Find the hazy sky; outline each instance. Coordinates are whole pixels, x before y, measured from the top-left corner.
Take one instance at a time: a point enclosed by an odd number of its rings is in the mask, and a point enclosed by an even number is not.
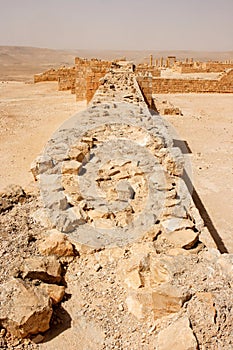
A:
[[[233,50],[233,0],[0,0],[0,45],[13,45],[55,48],[94,49],[138,50],[142,49],[165,50],[169,49],[174,50],[182,49],[189,50],[223,50]]]

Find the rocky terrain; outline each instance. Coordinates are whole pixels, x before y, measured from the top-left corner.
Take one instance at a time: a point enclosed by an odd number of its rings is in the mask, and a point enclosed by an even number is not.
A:
[[[26,194],[20,187],[13,187],[1,194],[1,234],[4,238],[1,242],[1,296],[10,293],[10,299],[5,299],[1,308],[1,349],[56,349],[65,345],[68,349],[74,349],[77,344],[83,349],[232,349],[232,255],[221,254],[215,249],[208,249],[199,241],[187,248],[178,247],[158,231],[149,234],[143,238],[124,247],[94,249],[74,242],[68,243],[64,237],[51,228],[45,220],[42,206],[36,192]],[[38,309],[30,321],[30,327],[26,324],[27,306],[34,293],[38,295],[40,303],[44,302],[49,308],[43,315],[43,326],[38,320]],[[47,290],[44,286],[55,286],[54,294],[63,300],[57,304],[53,297],[53,307],[46,299]],[[20,295],[20,302],[16,310],[11,304],[22,286],[26,287]],[[26,338],[20,340],[14,337],[16,328]],[[47,266],[41,266],[41,257],[47,262]],[[40,336],[30,335],[30,331],[40,333]],[[41,288],[45,288],[46,292],[41,293]],[[61,269],[57,268],[56,264],[60,264]],[[66,287],[64,296],[62,291]],[[48,264],[48,256],[51,260]]]

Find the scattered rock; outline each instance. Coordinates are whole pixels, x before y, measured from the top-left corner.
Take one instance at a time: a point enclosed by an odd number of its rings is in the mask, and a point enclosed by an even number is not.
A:
[[[31,334],[36,334],[40,332],[44,332],[49,329],[49,324],[52,314],[52,310],[50,298],[42,290],[31,287],[21,280],[17,279],[12,279],[0,287],[1,302],[0,317],[0,322],[3,327],[6,328],[9,333],[16,337],[23,338]]]
[[[157,349],[160,350],[197,350],[198,348],[197,342],[192,330],[191,331],[189,319],[185,317],[182,318],[176,321],[168,327],[160,332],[158,336],[158,345]]]
[[[168,233],[167,233],[165,237],[173,244],[174,244],[175,247],[187,249],[191,249],[197,242],[199,237],[199,233],[194,231],[190,229],[185,229],[183,230],[179,230]]]
[[[40,334],[36,335],[36,336],[32,338],[33,343],[37,344],[42,343],[45,337],[46,336],[41,335],[43,334]]]
[[[69,256],[73,256],[75,255],[73,246],[69,241],[66,235],[63,233],[55,229],[53,229],[49,231],[48,230],[47,235],[43,241],[39,244],[39,250],[42,255],[55,255],[58,257]]]
[[[53,284],[48,284],[42,283],[39,287],[44,290],[51,299],[53,304],[57,304],[61,302],[65,294],[65,288],[64,286],[60,286]]]
[[[47,258],[37,256],[36,257],[32,257],[25,260],[23,266],[22,271],[22,275],[23,279],[31,279],[33,280],[38,279],[44,282],[51,283],[59,283],[61,280],[61,266],[59,262],[54,256],[46,257]]]
[[[21,186],[15,185],[10,185],[1,192],[0,193],[0,214],[12,208],[15,204],[22,203],[25,201],[26,195],[26,194]]]

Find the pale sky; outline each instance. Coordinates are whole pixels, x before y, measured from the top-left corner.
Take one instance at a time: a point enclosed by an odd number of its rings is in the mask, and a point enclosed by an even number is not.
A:
[[[63,49],[83,49],[146,50],[192,50],[215,51],[226,51],[233,50],[233,0],[0,0],[0,45],[30,46]]]

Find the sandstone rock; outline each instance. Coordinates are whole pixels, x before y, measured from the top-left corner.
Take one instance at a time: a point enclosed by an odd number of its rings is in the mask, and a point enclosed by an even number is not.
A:
[[[154,316],[155,319],[157,319],[165,316],[170,314],[178,312],[186,301],[190,299],[190,295],[185,288],[179,288],[169,284],[163,284],[158,287],[152,291],[152,300],[153,304],[152,305]]]
[[[233,254],[223,254],[218,258],[217,263],[221,270],[221,274],[229,278],[232,283],[233,281]]]
[[[26,278],[33,279],[38,279],[44,282],[55,283],[59,283],[61,280],[61,268],[60,264],[57,259],[53,256],[47,257],[46,258],[37,256],[25,260],[23,265],[22,272],[22,276],[25,280]]]
[[[63,298],[65,294],[65,288],[64,286],[60,286],[53,284],[47,284],[43,283],[38,287],[41,288],[51,299],[53,304],[57,304],[62,301]]]
[[[210,292],[197,292],[196,295],[198,302],[202,304],[201,308],[203,312],[205,308],[207,312],[206,313],[208,316],[208,320],[209,318],[210,322],[215,323],[216,313],[217,313],[215,308],[214,305],[214,298],[212,293]],[[207,322],[207,318],[205,316],[204,322]]]
[[[0,317],[0,323],[5,328],[13,335],[17,337],[22,338],[32,334],[36,334],[40,332],[44,332],[49,329],[49,324],[52,314],[51,302],[49,298],[42,290],[28,286],[26,283],[18,279],[12,279],[0,287],[1,302]]]
[[[72,159],[77,160],[75,161],[81,162],[85,159],[83,158],[88,158],[88,156],[90,148],[88,144],[84,142],[83,143],[79,143],[79,144],[72,147],[69,152],[69,158]]]
[[[172,147],[167,154],[167,156],[164,161],[164,165],[165,165],[167,170],[170,174],[178,176],[182,176],[184,167],[184,158],[179,148],[177,147]]]
[[[42,255],[55,255],[59,257],[66,256],[74,256],[74,248],[73,246],[69,241],[66,235],[55,229],[54,229],[47,232],[47,236],[39,245],[39,250]]]
[[[81,169],[82,164],[81,162],[74,160],[69,160],[71,161],[67,161],[63,163],[62,170],[62,174],[73,174],[77,175],[79,171],[80,167]]]
[[[173,218],[167,219],[162,221],[162,225],[167,232],[171,232],[173,231],[185,229],[189,228],[193,228],[194,227],[194,223],[190,220],[182,218],[175,217]]]
[[[179,230],[175,231],[165,234],[165,236],[171,243],[175,245],[175,247],[183,248],[188,249],[192,248],[198,240],[199,236],[199,233],[194,231],[190,229],[186,229],[182,230]]]
[[[42,343],[45,337],[46,336],[41,335],[43,334],[40,334],[36,335],[36,336],[32,338],[33,343],[37,344]]]
[[[7,187],[2,191],[0,193],[0,213],[1,213],[12,208],[14,205],[15,204],[24,202],[26,195],[22,187],[17,185],[11,185]]]
[[[42,173],[46,172],[47,170],[52,168],[54,166],[52,158],[47,155],[43,155],[39,156],[32,162],[31,167],[31,171],[36,182],[38,180],[38,176]]]
[[[192,330],[191,331],[189,320],[187,317],[183,317],[173,323],[168,327],[160,332],[158,336],[158,345],[157,349],[160,350],[197,350],[198,348],[197,342]]]
[[[134,316],[140,320],[146,320],[152,316],[156,320],[168,315],[178,312],[181,308],[185,301],[187,301],[190,297],[186,290],[168,284],[164,284],[154,289],[144,288],[139,288],[138,291],[131,290],[126,299],[126,304],[129,310]]]
[[[208,227],[203,227],[201,230],[199,238],[200,241],[203,242],[204,245],[209,248],[216,248],[216,245],[208,229],[206,228]]]
[[[189,252],[187,250],[180,248],[171,248],[167,253],[167,255],[175,256],[182,255],[189,255]]]

